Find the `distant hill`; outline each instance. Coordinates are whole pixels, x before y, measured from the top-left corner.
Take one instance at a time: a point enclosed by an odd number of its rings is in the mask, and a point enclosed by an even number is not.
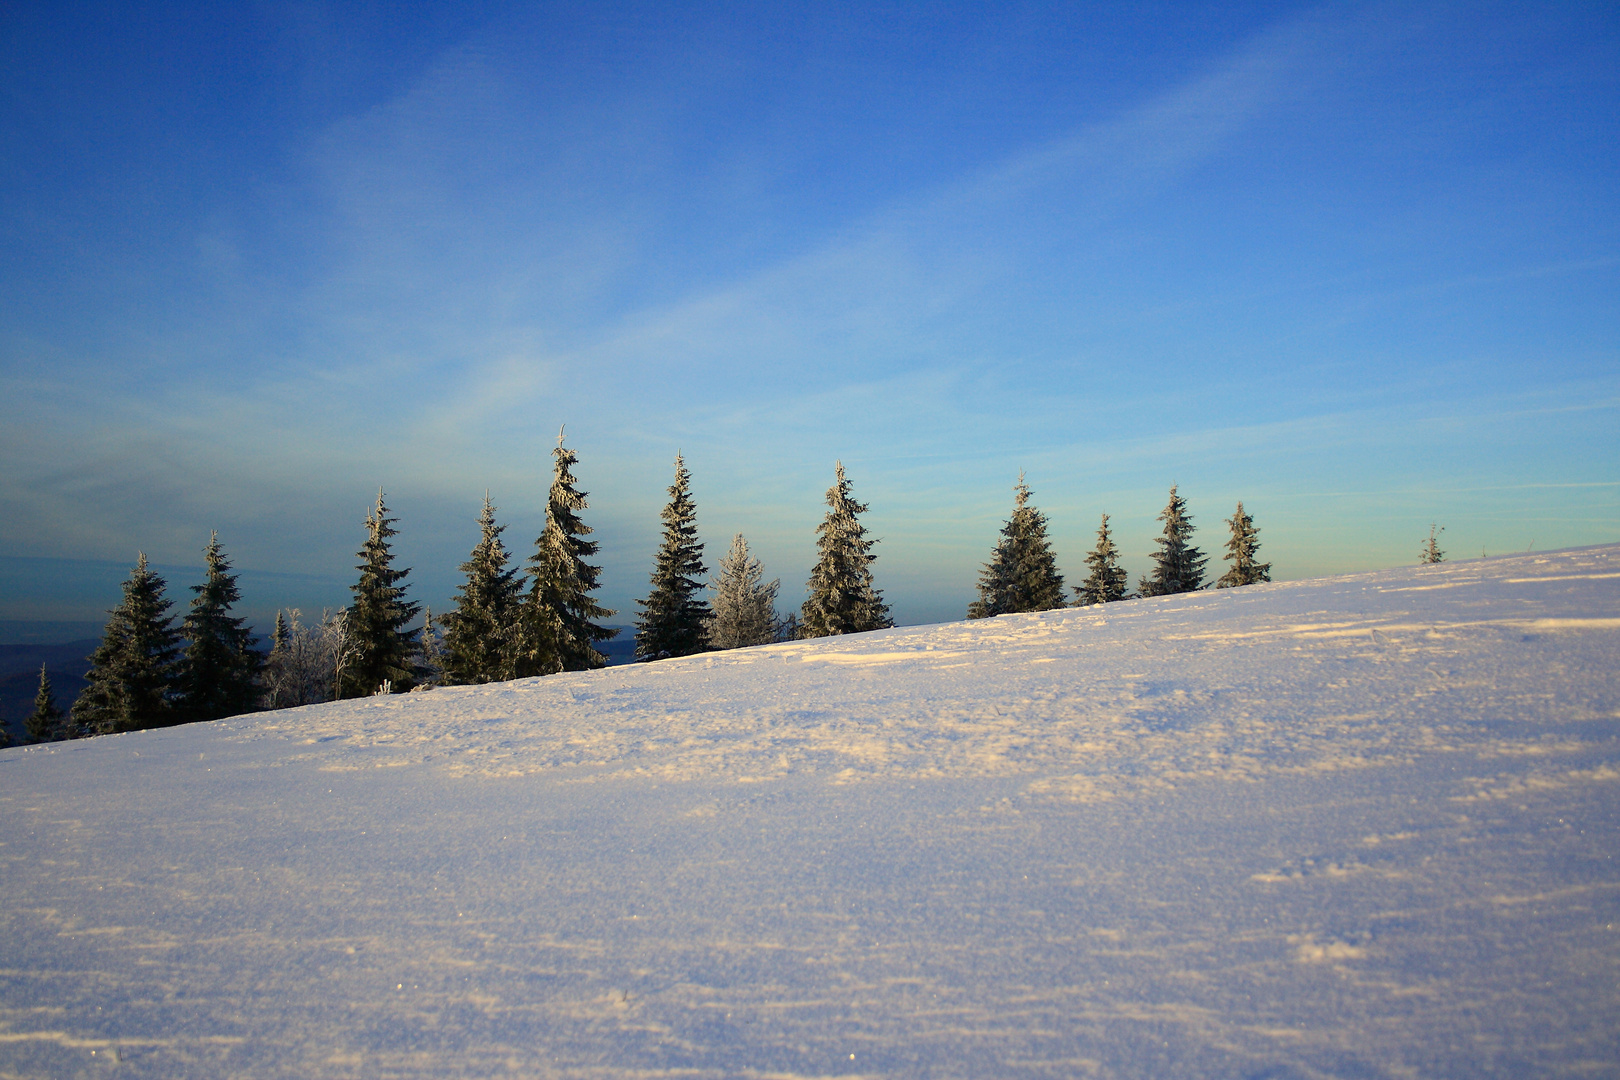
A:
[[[618,630],[617,636],[610,640],[596,645],[597,650],[607,656],[610,667],[634,662],[635,640],[635,629],[631,627],[609,627]]]

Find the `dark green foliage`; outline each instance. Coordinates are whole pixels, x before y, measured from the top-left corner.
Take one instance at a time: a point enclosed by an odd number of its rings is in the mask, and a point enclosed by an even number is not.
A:
[[[1420,564],[1437,564],[1443,562],[1445,557],[1444,551],[1437,546],[1437,528],[1432,523],[1429,535],[1420,552]],[[1439,527],[1438,531],[1444,531],[1443,527]]]
[[[165,726],[176,722],[178,717],[171,701],[179,657],[178,636],[167,613],[172,603],[164,597],[165,581],[149,568],[144,554],[140,554],[136,568],[123,587],[124,601],[110,612],[101,644],[91,656],[87,684],[71,708],[71,724],[86,734],[106,734]]]
[[[577,515],[588,506],[585,493],[577,490],[571,469],[578,457],[563,445],[561,433],[554,451],[554,479],[549,493],[546,526],[536,542],[536,553],[528,560],[530,587],[523,609],[521,639],[516,659],[517,677],[602,668],[608,661],[593,645],[610,639],[617,633],[594,622],[615,613],[597,604],[591,594],[597,586],[600,569],[584,561],[597,553],[598,544],[582,538],[593,532]]]
[[[1078,606],[1086,606],[1123,600],[1127,593],[1127,574],[1118,562],[1119,553],[1109,530],[1109,515],[1102,514],[1095,547],[1085,560],[1089,571],[1087,578],[1076,590]]]
[[[347,629],[352,646],[352,658],[344,668],[340,696],[346,698],[374,695],[386,688],[393,692],[409,691],[417,676],[414,659],[417,649],[417,629],[410,626],[420,610],[419,604],[404,600],[405,588],[400,584],[410,571],[395,569],[389,540],[398,533],[392,526],[396,519],[389,517],[381,490],[375,508],[366,517],[367,539],[358,553],[360,577],[351,590],[355,600],[347,612]]]
[[[205,551],[207,577],[203,585],[191,587],[196,595],[182,624],[181,635],[187,642],[180,666],[176,707],[180,718],[189,721],[206,721],[253,711],[258,708],[264,656],[254,647],[251,632],[245,627],[245,620],[227,614],[240,597],[235,577],[214,533]]]
[[[1271,563],[1257,563],[1256,556],[1259,547],[1258,530],[1254,525],[1252,516],[1245,512],[1243,505],[1239,500],[1233,517],[1227,520],[1232,532],[1226,545],[1227,553],[1223,558],[1232,564],[1229,570],[1216,581],[1216,588],[1237,587],[1270,581]]]
[[[1144,597],[1170,595],[1202,589],[1207,557],[1189,542],[1194,531],[1191,516],[1186,513],[1186,503],[1177,493],[1177,488],[1173,484],[1166,509],[1157,518],[1164,523],[1164,534],[1155,541],[1159,549],[1152,556],[1154,567],[1150,575],[1139,580],[1138,592]]]
[[[509,566],[510,557],[500,536],[505,527],[495,522],[495,509],[486,495],[480,519],[481,539],[461,567],[466,579],[457,594],[457,608],[440,619],[444,629],[444,680],[450,684],[480,684],[516,677],[522,585],[518,569]]]
[[[41,664],[39,688],[35,698],[33,712],[23,721],[28,742],[39,743],[67,738],[66,717],[55,701],[54,694],[46,666]]]
[[[780,586],[779,578],[764,583],[762,563],[750,556],[745,537],[737,534],[728,553],[720,560],[718,576],[712,585],[714,596],[708,630],[710,646],[715,649],[730,649],[764,644],[787,639],[787,635],[798,628],[792,616],[786,621],[779,618],[774,607]]]
[[[709,605],[701,597],[707,570],[702,561],[703,544],[696,538],[695,507],[690,494],[690,476],[679,453],[675,461],[675,482],[668,490],[670,499],[661,515],[665,530],[651,576],[652,591],[647,599],[635,601],[643,609],[637,621],[636,660],[647,661],[695,654],[709,648],[706,627],[710,614]]]
[[[849,484],[840,461],[836,468],[836,481],[825,497],[830,510],[817,530],[818,559],[807,585],[809,595],[801,609],[800,637],[811,638],[869,631],[894,625],[879,591],[874,588],[870,564],[876,559],[870,549],[877,541],[868,539],[857,518],[868,507],[851,499]]]
[[[973,619],[1011,613],[1042,611],[1065,606],[1063,577],[1058,571],[1047,535],[1045,516],[1029,504],[1030,490],[1021,475],[1015,489],[1015,509],[1005,524],[991,560],[985,564],[978,586],[979,599],[969,606],[968,617]]]

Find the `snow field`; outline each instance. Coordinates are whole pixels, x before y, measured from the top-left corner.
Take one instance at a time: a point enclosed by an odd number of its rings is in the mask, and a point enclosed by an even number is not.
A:
[[[1620,1075],[1620,741],[1620,546],[1423,567],[780,645],[494,686],[444,689],[0,753],[0,1076],[1334,1077]]]

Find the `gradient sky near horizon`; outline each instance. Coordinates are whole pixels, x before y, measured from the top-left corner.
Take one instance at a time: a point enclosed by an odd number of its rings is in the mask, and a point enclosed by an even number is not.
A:
[[[1620,8],[1600,3],[458,4],[7,4],[0,25],[0,619],[94,619],[139,551],[170,567],[198,566],[211,528],[242,570],[247,612],[341,605],[375,491],[386,489],[416,598],[445,607],[488,488],[520,556],[539,532],[557,429],[566,423],[605,566],[602,599],[628,624],[645,589],[674,454],[686,455],[711,566],[740,531],[798,604],[835,460],[846,465],[879,546],[875,574],[902,623],[961,618],[1024,471],[1072,582],[1106,511],[1135,577],[1143,572],[1170,484],[1188,498],[1205,551],[1218,552],[1236,500],[1255,514],[1276,577],[1296,578],[1413,562],[1432,521],[1453,557],[1620,541]]]

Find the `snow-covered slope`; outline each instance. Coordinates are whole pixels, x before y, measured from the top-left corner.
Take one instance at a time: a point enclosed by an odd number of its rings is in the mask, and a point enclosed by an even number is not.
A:
[[[1441,565],[776,646],[578,675],[319,706],[184,728],[0,753],[0,1076],[1338,1077],[1620,1075],[1620,546]]]

